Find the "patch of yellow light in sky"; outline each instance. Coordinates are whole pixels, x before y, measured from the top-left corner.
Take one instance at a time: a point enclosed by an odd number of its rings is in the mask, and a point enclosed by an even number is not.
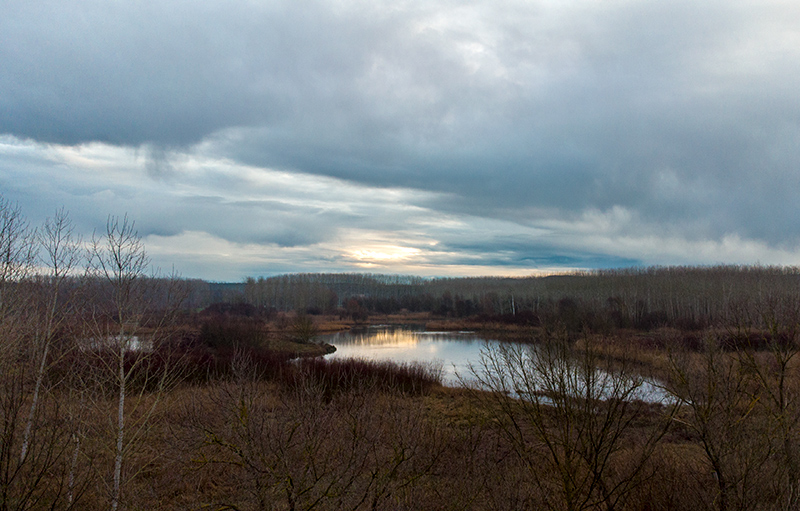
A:
[[[363,262],[378,262],[401,261],[411,258],[420,254],[421,250],[409,247],[391,246],[381,246],[379,247],[373,247],[356,250],[351,253],[352,257]]]

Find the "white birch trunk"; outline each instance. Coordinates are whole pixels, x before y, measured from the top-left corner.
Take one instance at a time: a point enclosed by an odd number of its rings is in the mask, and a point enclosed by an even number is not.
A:
[[[111,509],[114,511],[118,510],[121,490],[121,475],[123,459],[124,435],[125,418],[124,411],[126,392],[126,375],[124,366],[124,362],[126,342],[122,341],[120,345],[118,354],[119,358],[118,381],[119,388],[118,409],[118,419],[116,449]]]
[[[24,463],[28,452],[31,432],[35,414],[38,405],[40,389],[43,381],[50,345],[49,338],[47,339],[38,372],[31,404],[25,429],[23,434],[23,438],[20,456],[20,464]]]

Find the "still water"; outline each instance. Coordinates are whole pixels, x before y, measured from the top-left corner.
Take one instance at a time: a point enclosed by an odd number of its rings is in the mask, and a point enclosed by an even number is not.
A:
[[[465,381],[471,381],[470,364],[479,366],[482,351],[497,345],[500,341],[482,336],[473,332],[445,332],[427,331],[421,326],[400,326],[378,325],[344,332],[318,336],[317,340],[334,345],[337,351],[325,357],[331,359],[347,357],[400,362],[417,362],[441,364],[444,373],[443,384],[450,386],[460,386],[460,376]],[[635,394],[635,398],[650,402],[666,402],[672,399],[661,387],[652,382],[645,381]]]
[[[480,360],[481,350],[500,342],[485,338],[471,332],[442,332],[426,331],[423,327],[378,325],[371,327],[332,334],[320,336],[316,340],[334,345],[337,351],[325,356],[330,359],[347,357],[400,362],[417,362],[441,364],[444,370],[444,385],[455,386],[459,384],[458,375],[469,377],[469,363],[477,364]]]

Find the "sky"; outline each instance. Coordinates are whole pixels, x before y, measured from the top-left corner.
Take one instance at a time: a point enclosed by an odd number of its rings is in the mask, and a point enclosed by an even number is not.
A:
[[[36,225],[63,206],[85,238],[104,231],[109,215],[131,217],[154,265],[173,269],[187,277],[224,281],[294,272],[364,272],[431,276],[526,275],[581,269],[661,265],[800,265],[800,3],[795,0],[492,0],[460,1],[438,0],[156,0],[1,0],[0,5],[0,193]]]

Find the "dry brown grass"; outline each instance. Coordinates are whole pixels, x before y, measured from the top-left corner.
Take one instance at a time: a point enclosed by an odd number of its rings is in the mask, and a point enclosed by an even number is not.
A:
[[[323,449],[314,454],[319,462],[333,465],[315,468],[338,478],[356,478],[344,491],[322,496],[315,509],[343,509],[345,504],[357,509],[368,509],[375,498],[379,509],[540,509],[548,503],[545,491],[555,483],[545,464],[519,458],[498,429],[492,411],[469,390],[440,387],[421,397],[359,391],[326,404],[293,392],[285,394],[275,382],[257,381],[246,384],[260,404],[250,412],[266,420],[266,436],[258,436],[265,449],[285,448],[291,466],[298,467],[310,460],[302,454],[305,449]],[[123,499],[126,509],[224,509],[290,509],[278,480],[266,478],[261,484],[231,451],[208,436],[213,430],[224,436],[237,424],[236,405],[230,400],[241,392],[236,381],[219,381],[204,385],[180,385],[167,393],[137,448],[128,458]],[[702,449],[693,438],[678,433],[667,437],[650,462],[648,475],[624,509],[704,509],[714,501],[708,483],[712,475],[704,463]],[[105,485],[113,463],[107,416],[113,413],[114,400],[98,403],[84,419],[88,425],[82,474],[91,480],[90,488],[81,498],[80,509],[107,509]],[[286,437],[286,425],[302,420],[318,421],[304,431],[301,445]],[[396,475],[389,476],[402,451],[409,455],[409,460]],[[342,457],[345,444],[362,453],[356,458]],[[258,484],[264,485],[266,508],[257,502]],[[636,426],[644,431],[649,425],[644,421]],[[623,452],[616,463],[627,463]],[[540,448],[531,443],[531,454]],[[534,484],[532,478],[538,477],[542,485]]]

